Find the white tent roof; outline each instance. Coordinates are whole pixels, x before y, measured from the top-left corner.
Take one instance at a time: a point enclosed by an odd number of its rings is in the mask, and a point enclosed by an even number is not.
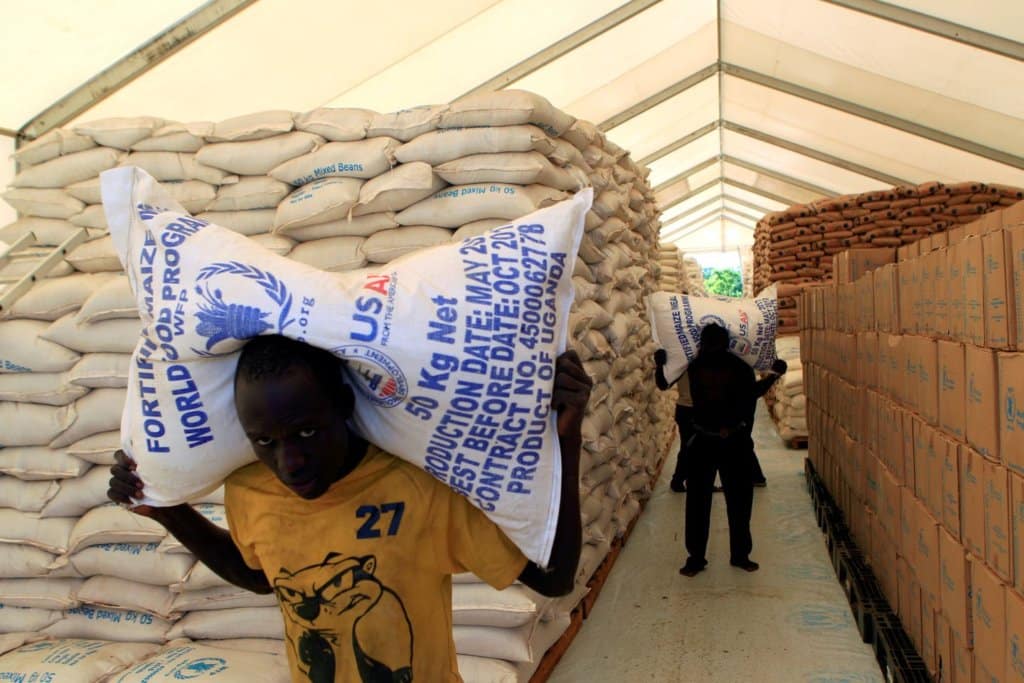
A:
[[[752,243],[752,227],[764,212],[813,199],[905,183],[975,180],[1024,186],[1024,8],[1020,0],[898,0],[556,0],[458,0],[366,2],[351,0],[171,0],[141,3],[130,0],[88,2],[7,0],[2,31],[0,134],[34,137],[51,128],[87,119],[148,114],[181,121],[214,120],[267,109],[309,110],[322,106],[356,106],[383,111],[452,100],[469,92],[507,87],[535,90],[574,115],[600,124],[610,138],[652,168],[651,181],[665,210],[663,238],[691,251],[717,251]]]

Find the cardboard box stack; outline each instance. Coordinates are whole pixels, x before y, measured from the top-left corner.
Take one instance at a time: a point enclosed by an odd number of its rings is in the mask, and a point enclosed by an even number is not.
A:
[[[779,283],[780,315],[780,334],[799,332],[796,301],[804,287],[831,280],[835,274],[833,256],[845,250],[859,248],[897,248],[975,221],[981,216],[1024,199],[1024,191],[1020,188],[974,182],[950,184],[931,182],[916,186],[905,186],[821,200],[808,204],[795,205],[783,211],[767,214],[758,222],[755,232],[753,291],[759,291],[773,283]]]
[[[324,109],[306,113],[270,111],[215,123],[179,124],[149,117],[104,120],[53,131],[16,152],[21,170],[4,196],[21,214],[18,221],[0,228],[0,241],[10,243],[31,232],[35,246],[0,266],[0,282],[12,282],[79,229],[89,237],[3,313],[0,329],[0,547],[0,637],[12,644],[10,633],[158,644],[177,638],[206,641],[252,640],[267,653],[281,653],[282,621],[273,600],[228,587],[159,526],[104,501],[127,382],[128,359],[142,323],[108,234],[99,193],[99,172],[120,165],[138,165],[162,181],[187,210],[251,237],[280,254],[334,272],[381,264],[415,250],[478,234],[591,185],[597,194],[573,273],[577,297],[569,323],[572,340],[595,384],[584,428],[581,480],[585,544],[575,593],[563,600],[547,601],[519,586],[499,594],[470,576],[458,576],[453,595],[455,641],[465,680],[525,680],[566,627],[592,575],[637,515],[674,435],[673,397],[653,386],[653,349],[642,301],[657,285],[659,213],[644,170],[593,125],[560,112],[539,96],[519,91],[504,91],[385,115],[361,109]],[[223,526],[222,493],[201,501],[201,512]],[[126,665],[153,651],[131,653]]]
[[[807,389],[811,461],[844,512],[855,541],[866,555],[892,606],[930,668],[945,681],[1019,681],[1024,669],[1024,408],[1018,395],[1024,388],[1024,201],[944,232],[898,248],[896,260],[856,276],[855,268],[843,283],[806,290],[801,297],[802,351]],[[881,251],[870,258],[854,251],[839,256],[844,268],[890,257]]]

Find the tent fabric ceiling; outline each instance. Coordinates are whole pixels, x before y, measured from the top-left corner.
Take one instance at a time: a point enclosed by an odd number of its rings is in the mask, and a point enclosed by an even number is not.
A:
[[[11,135],[93,119],[146,114],[179,121],[216,120],[259,110],[354,106],[384,111],[451,100],[481,88],[508,87],[537,91],[568,112],[601,125],[611,139],[652,168],[650,180],[664,209],[662,237],[692,251],[727,250],[751,244],[757,217],[790,204],[906,183],[976,180],[1024,186],[1024,7],[1016,0],[894,0],[559,0],[557,13],[546,0],[440,0],[427,4],[404,0],[373,4],[349,0],[165,0],[159,3],[53,1],[41,4],[17,0],[7,3],[0,70],[7,94],[0,102],[0,131]]]

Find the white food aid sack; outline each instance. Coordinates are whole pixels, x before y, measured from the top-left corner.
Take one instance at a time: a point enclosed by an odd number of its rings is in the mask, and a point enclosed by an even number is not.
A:
[[[683,294],[656,292],[648,296],[647,307],[652,337],[658,347],[666,351],[667,358],[664,370],[666,380],[671,383],[677,380],[696,357],[699,350],[701,329],[707,324],[716,323],[729,330],[729,350],[757,370],[769,370],[776,359],[775,343],[778,320],[776,290],[774,284],[754,299],[744,299],[724,297],[694,297]]]
[[[571,276],[592,196],[591,190],[478,237],[410,254],[376,269],[332,274],[275,255],[233,232],[191,217],[172,201],[151,176],[137,169],[123,168],[102,175],[102,189],[111,232],[137,297],[144,328],[130,367],[128,397],[122,421],[122,445],[137,463],[150,505],[174,505],[216,488],[231,471],[256,459],[236,417],[232,382],[240,350],[248,339],[261,334],[281,334],[329,350],[344,359],[357,396],[353,427],[376,445],[423,468],[485,511],[531,560],[546,565],[556,527],[561,475],[555,413],[550,408],[555,358],[566,348],[569,311],[574,295]]]

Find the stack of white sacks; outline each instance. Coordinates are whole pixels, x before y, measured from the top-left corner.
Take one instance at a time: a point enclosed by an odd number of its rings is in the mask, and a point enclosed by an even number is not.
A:
[[[741,262],[741,274],[744,296],[749,297],[753,295],[753,271],[754,261],[752,248],[747,247],[741,250],[740,254]]]
[[[772,388],[770,398],[772,404],[771,408],[781,437],[787,441],[807,438],[806,397],[804,393],[803,376],[800,354],[800,343],[799,336],[778,337],[776,344],[778,358],[786,361],[789,367],[788,371]]]
[[[681,253],[676,245],[661,243],[659,247],[659,257],[658,264],[660,268],[660,276],[658,280],[659,290],[674,293],[686,293],[688,283],[686,279]]]
[[[47,251],[83,227],[90,237],[4,314],[0,328],[0,610],[0,645],[15,646],[26,635],[152,644],[116,652],[123,669],[154,656],[175,662],[189,641],[264,653],[274,661],[256,680],[284,680],[282,620],[272,597],[250,594],[225,584],[155,523],[104,502],[125,393],[129,357],[141,327],[132,296],[108,236],[99,194],[99,172],[120,165],[138,165],[166,184],[178,201],[196,215],[249,236],[278,254],[331,271],[356,269],[487,230],[593,185],[596,197],[575,269],[576,300],[570,322],[572,340],[595,383],[584,430],[581,483],[585,544],[575,594],[553,602],[519,586],[497,592],[470,576],[457,576],[453,596],[455,642],[466,681],[526,680],[564,629],[615,538],[625,532],[651,489],[653,472],[673,439],[670,401],[652,385],[653,349],[642,301],[656,286],[658,217],[646,173],[590,123],[576,121],[534,94],[506,91],[387,115],[353,109],[260,113],[214,124],[178,124],[152,118],[110,119],[52,132],[15,153],[21,169],[4,197],[22,217],[0,230],[0,241],[11,242],[31,231],[37,245],[0,269],[0,283],[13,281]],[[205,516],[223,526],[222,492],[197,503]]]
[[[683,276],[684,286],[687,293],[694,296],[707,296],[708,294],[705,284],[703,269],[699,262],[695,258],[683,256]]]

